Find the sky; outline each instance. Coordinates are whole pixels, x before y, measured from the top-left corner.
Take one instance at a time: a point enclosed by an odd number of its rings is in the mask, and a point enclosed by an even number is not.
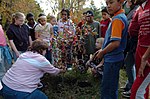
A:
[[[41,8],[42,8],[47,16],[48,13],[52,13],[50,7],[49,7],[45,4],[46,0],[42,0],[42,2],[39,1],[41,0],[35,0],[39,3],[40,3]],[[94,3],[97,8],[100,8],[101,3],[99,2],[101,2],[105,5],[106,5],[105,2],[105,0],[94,0]],[[88,7],[90,4],[90,2],[86,2],[86,6],[84,7]]]

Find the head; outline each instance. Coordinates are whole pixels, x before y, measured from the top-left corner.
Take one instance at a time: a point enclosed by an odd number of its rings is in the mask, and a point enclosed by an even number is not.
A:
[[[86,12],[83,12],[82,15],[82,19],[85,20],[86,20]]]
[[[42,55],[45,55],[46,51],[48,48],[48,44],[44,41],[38,39],[34,41],[33,42],[31,46],[30,46],[28,50],[33,52],[38,53]]]
[[[86,13],[86,21],[90,23],[93,22],[94,14],[91,10],[88,10]]]
[[[104,8],[103,8],[101,12],[102,12],[102,16],[104,20],[108,19],[110,17],[106,7]]]
[[[113,15],[117,12],[122,8],[122,3],[123,5],[124,0],[106,0],[107,8],[108,11],[110,15]]]
[[[57,25],[57,21],[55,17],[56,16],[50,16],[50,23],[53,25]]]
[[[104,41],[104,38],[97,38],[96,40],[95,47],[96,45],[96,49],[101,49],[102,46]]]
[[[26,18],[29,24],[34,24],[34,17],[33,13],[29,12],[26,16]]]
[[[24,24],[25,19],[25,15],[24,14],[20,12],[15,12],[17,13],[14,13],[12,17],[13,17],[14,24],[19,25],[20,26]]]
[[[64,21],[65,20],[69,19],[70,15],[70,11],[67,9],[62,9],[61,13],[61,17]]]
[[[136,5],[140,5],[146,1],[149,1],[147,0],[131,0],[132,3]]]
[[[40,13],[38,17],[38,21],[41,25],[45,25],[47,22],[47,18],[45,14],[41,13],[41,15]]]

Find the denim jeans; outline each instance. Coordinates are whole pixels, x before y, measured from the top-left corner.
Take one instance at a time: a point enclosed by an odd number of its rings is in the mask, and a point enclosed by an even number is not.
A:
[[[118,99],[118,88],[119,76],[119,72],[122,65],[123,61],[118,61],[120,62],[112,62],[114,63],[108,62],[104,62],[104,68],[102,81],[101,88],[101,99]]]
[[[9,63],[6,57],[9,57],[4,54],[6,52],[2,49],[4,48],[0,48],[0,81],[2,79],[4,75],[11,66],[11,62]],[[10,57],[11,59],[13,58],[11,57]]]
[[[53,56],[51,50],[47,50],[45,56],[48,61],[52,64],[54,64],[54,61]]]
[[[37,89],[32,92],[33,93],[25,92],[17,91],[12,89],[8,87],[4,84],[2,82],[3,87],[1,91],[2,95],[4,99],[48,99],[48,98],[44,93]]]
[[[125,88],[129,89],[130,90],[134,81],[136,76],[135,67],[135,59],[134,52],[133,51],[129,51],[127,54],[126,58],[125,59],[126,72],[128,79],[127,84],[126,82]]]

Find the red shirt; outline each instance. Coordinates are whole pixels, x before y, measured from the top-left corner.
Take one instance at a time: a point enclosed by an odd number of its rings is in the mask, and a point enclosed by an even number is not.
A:
[[[146,47],[150,46],[150,0],[147,0],[147,3],[146,1],[145,5],[139,7],[135,13],[129,27],[129,32],[130,36],[138,36],[138,45],[145,47]]]
[[[101,37],[103,37],[104,39],[106,32],[106,31],[110,22],[111,22],[110,17],[109,19],[103,20],[100,22],[101,30]]]

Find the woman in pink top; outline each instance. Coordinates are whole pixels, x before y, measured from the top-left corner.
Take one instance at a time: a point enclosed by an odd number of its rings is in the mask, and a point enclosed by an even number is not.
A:
[[[2,81],[2,85],[3,87],[1,91],[2,91],[2,95],[4,98],[5,99],[48,99],[48,98],[44,93],[39,90],[38,89],[38,85],[40,84],[40,80],[46,72],[53,75],[57,75],[57,74],[65,72],[65,68],[61,69],[55,68],[44,56],[48,47],[48,44],[44,41],[39,40],[35,40],[32,44],[28,51],[20,55],[17,60],[7,72],[3,78]]]
[[[4,33],[4,32],[1,25],[0,26],[0,81],[4,75],[9,68],[10,68],[12,59],[11,56],[10,51],[7,45],[6,39]]]

